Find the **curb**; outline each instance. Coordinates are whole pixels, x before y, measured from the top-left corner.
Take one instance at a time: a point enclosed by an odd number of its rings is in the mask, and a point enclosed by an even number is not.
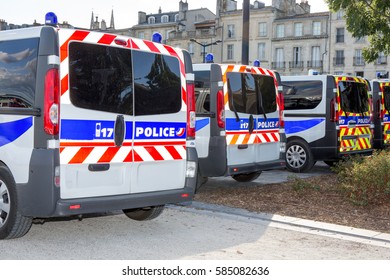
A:
[[[169,205],[170,208],[176,208],[181,210],[200,214],[215,215],[221,216],[232,219],[248,220],[267,226],[318,235],[350,241],[388,248],[390,248],[390,234],[357,228],[321,222],[299,218],[263,213],[257,213],[248,211],[243,209],[211,204],[195,201],[193,201],[191,205]]]

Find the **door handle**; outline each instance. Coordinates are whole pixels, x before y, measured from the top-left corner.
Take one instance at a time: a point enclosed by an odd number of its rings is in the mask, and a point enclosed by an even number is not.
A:
[[[355,127],[357,123],[355,122],[357,121],[350,120],[348,123],[348,127]]]
[[[123,115],[118,115],[116,119],[114,130],[114,141],[116,146],[122,146],[125,136],[125,123]]]

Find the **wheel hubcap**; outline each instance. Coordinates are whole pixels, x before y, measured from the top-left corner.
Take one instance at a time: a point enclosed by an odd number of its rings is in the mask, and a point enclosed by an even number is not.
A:
[[[301,146],[297,145],[294,145],[290,146],[286,153],[286,156],[287,162],[291,167],[296,168],[301,168],[306,162],[306,158],[307,156],[305,151]]]
[[[0,181],[0,227],[2,227],[6,222],[7,221],[10,210],[10,205],[9,192],[7,187],[5,183],[1,180]]]

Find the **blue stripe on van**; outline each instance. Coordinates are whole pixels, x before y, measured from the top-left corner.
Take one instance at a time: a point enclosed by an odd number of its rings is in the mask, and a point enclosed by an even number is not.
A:
[[[196,131],[198,131],[202,129],[207,126],[210,122],[210,119],[208,118],[204,118],[206,119],[196,120]]]
[[[1,147],[10,143],[14,141],[24,134],[28,129],[32,127],[33,121],[33,117],[29,117],[27,118],[15,121],[4,123],[0,123],[0,147]]]
[[[115,121],[89,120],[71,120],[63,119],[61,122],[61,129],[60,138],[63,140],[74,140],[78,141],[97,140],[114,140],[114,131]],[[184,139],[186,138],[186,122],[179,123],[161,122],[135,122],[134,135],[135,140],[161,140]],[[126,131],[125,140],[133,140],[133,122],[126,122]]]
[[[285,121],[285,133],[288,134],[296,133],[306,131],[304,130],[308,130],[316,126],[325,121],[325,119],[309,119],[309,120],[289,121]]]

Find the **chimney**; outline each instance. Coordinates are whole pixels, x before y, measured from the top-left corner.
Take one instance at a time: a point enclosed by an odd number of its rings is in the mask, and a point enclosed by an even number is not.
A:
[[[138,14],[138,24],[141,24],[146,23],[146,13],[141,11],[139,11]]]

